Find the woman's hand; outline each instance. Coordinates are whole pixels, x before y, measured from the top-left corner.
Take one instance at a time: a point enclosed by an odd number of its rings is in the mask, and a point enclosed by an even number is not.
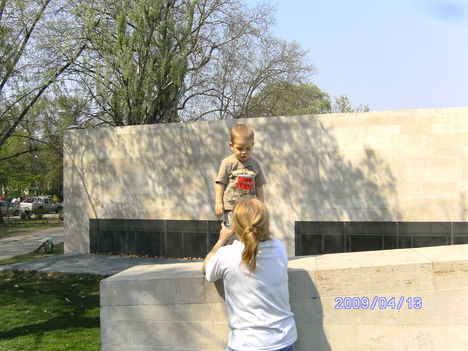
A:
[[[233,235],[235,235],[233,229],[230,228],[225,225],[223,221],[221,224],[221,228],[218,241],[219,241],[224,245],[227,243],[232,236]]]

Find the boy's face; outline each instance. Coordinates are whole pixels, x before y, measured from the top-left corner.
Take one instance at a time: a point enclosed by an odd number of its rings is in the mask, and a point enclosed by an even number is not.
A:
[[[247,160],[250,156],[253,148],[254,143],[252,139],[236,138],[235,138],[233,142],[230,142],[230,147],[232,152],[234,153],[238,160],[243,161]]]

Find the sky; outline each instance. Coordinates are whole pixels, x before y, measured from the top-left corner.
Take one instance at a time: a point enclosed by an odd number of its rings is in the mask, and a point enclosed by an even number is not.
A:
[[[367,104],[371,111],[457,107],[468,107],[468,0],[266,0],[276,8],[276,24],[272,31],[279,38],[300,43],[308,52],[308,60],[318,69],[311,81],[331,96],[348,95],[352,105]],[[257,2],[250,0],[250,4]]]

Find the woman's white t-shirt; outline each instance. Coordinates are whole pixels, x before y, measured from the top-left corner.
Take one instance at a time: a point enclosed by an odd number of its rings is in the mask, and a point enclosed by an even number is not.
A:
[[[206,266],[206,278],[210,283],[222,278],[224,282],[225,297],[228,309],[229,325],[231,329],[228,346],[235,350],[264,351],[281,349],[294,343],[297,339],[297,333],[294,318],[290,308],[288,286],[288,275],[287,271],[288,261],[286,251],[282,243],[277,238],[259,243],[256,269],[250,274],[246,265],[241,263],[241,255],[245,245],[236,239],[233,244],[222,247],[211,257]]]

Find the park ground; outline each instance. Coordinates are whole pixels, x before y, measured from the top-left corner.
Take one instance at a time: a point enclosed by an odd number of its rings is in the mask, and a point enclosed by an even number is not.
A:
[[[23,272],[6,270],[0,272],[0,339],[0,351],[41,350],[51,351],[60,350],[100,350],[99,307],[99,282],[106,276],[85,274]],[[9,238],[42,229],[57,227],[64,224],[57,218],[47,218],[39,220],[6,219],[5,223],[0,226],[0,239]],[[32,252],[0,260],[0,266],[7,264],[27,261],[49,256],[63,254],[63,243],[55,246],[53,255],[42,252]]]

